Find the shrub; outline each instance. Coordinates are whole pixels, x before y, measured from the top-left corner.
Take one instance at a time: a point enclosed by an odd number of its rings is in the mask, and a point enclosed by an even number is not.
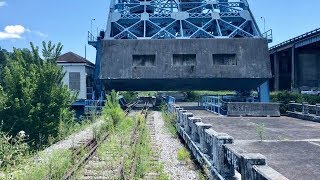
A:
[[[296,92],[283,91],[281,92],[276,92],[271,94],[271,98],[272,102],[276,102],[281,103],[280,110],[282,114],[284,114],[288,111],[289,107],[289,102],[292,101],[296,101],[294,102],[299,103],[308,102],[309,104],[313,104],[320,103],[320,96],[310,95],[301,94]]]
[[[117,94],[113,89],[109,96],[107,96],[107,102],[103,109],[102,113],[102,117],[103,115],[105,121],[109,121],[110,126],[113,127],[118,124],[118,122],[125,118],[125,114],[121,108],[120,104],[119,103],[119,99]]]
[[[6,94],[5,108],[0,108],[0,118],[4,123],[2,129],[3,131],[8,132],[13,136],[23,129],[29,136],[30,144],[34,147],[40,148],[44,145],[48,144],[49,137],[57,137],[59,133],[59,125],[61,121],[73,121],[73,113],[70,112],[70,106],[76,98],[63,84],[63,80],[64,74],[62,68],[58,67],[55,62],[54,62],[61,51],[62,46],[60,44],[56,52],[53,46],[53,49],[50,42],[50,48],[44,49],[46,60],[41,59],[39,53],[39,47],[34,47],[31,43],[31,51],[27,49],[15,49],[11,56],[5,56],[7,64],[4,68],[2,88]],[[50,53],[55,55],[48,57]],[[50,59],[52,57],[55,59]]]

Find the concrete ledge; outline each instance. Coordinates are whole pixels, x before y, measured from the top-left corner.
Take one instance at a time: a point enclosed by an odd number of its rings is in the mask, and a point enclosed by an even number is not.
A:
[[[320,116],[318,116],[311,114],[304,114],[300,112],[292,112],[288,111],[287,114],[288,112],[287,116],[300,119],[308,121],[316,122],[320,123]]]
[[[266,116],[275,117],[280,117],[280,104],[276,103],[255,103],[249,102],[251,103],[241,102],[229,102],[231,103],[227,103],[227,115],[230,116],[241,116],[260,117],[268,117]]]
[[[287,180],[289,179],[285,177],[278,172],[273,169],[270,167],[266,165],[255,165],[253,166],[254,174],[254,179],[257,180]]]
[[[194,117],[193,114],[173,104],[168,104],[168,110],[176,114],[176,124],[177,130],[194,156],[201,165],[209,169],[210,173],[210,179],[216,178],[223,179],[233,178],[236,170],[240,173],[242,179],[251,180],[263,180],[267,179],[276,180],[279,178],[281,180],[286,178],[270,167],[266,165],[266,159],[262,154],[248,153],[237,146],[233,144],[235,139],[227,134],[214,131],[211,124],[206,124],[202,122],[201,118]]]

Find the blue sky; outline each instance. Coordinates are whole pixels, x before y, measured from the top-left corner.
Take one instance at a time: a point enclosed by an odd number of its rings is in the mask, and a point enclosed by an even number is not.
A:
[[[20,48],[29,47],[29,42],[31,41],[38,45],[44,40],[46,41],[50,40],[56,43],[61,42],[64,46],[63,52],[72,51],[84,57],[84,48],[87,42],[87,31],[90,30],[90,22],[92,18],[96,19],[93,24],[95,35],[97,29],[105,29],[107,21],[107,11],[110,0],[40,0],[0,0],[0,46],[10,51],[15,47]],[[296,0],[248,0],[252,11],[261,30],[263,30],[263,22],[260,17],[265,17],[266,21],[266,29],[273,29],[274,43],[271,45],[276,44],[296,36],[320,27],[320,16],[319,12],[320,0],[307,0],[307,2]],[[95,49],[87,44],[87,58],[93,62],[95,59]]]

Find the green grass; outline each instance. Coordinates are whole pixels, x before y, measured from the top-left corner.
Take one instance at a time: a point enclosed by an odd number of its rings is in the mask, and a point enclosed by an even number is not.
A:
[[[48,158],[48,154],[41,154],[38,158],[42,160],[41,161],[31,160],[23,165],[19,165],[17,168],[12,171],[9,171],[5,172],[5,177],[2,179],[13,179],[22,180],[27,178],[28,179],[61,179],[74,163],[74,159],[72,156],[72,152],[69,150],[55,150]]]
[[[180,148],[177,153],[177,157],[178,161],[183,162],[187,162],[189,161],[191,157],[190,153],[187,149],[183,147],[184,148]]]

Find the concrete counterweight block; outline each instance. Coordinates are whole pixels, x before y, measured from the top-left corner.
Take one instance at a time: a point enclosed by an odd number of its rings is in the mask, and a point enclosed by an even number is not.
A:
[[[209,151],[208,147],[207,140],[206,142],[205,130],[209,129],[213,126],[210,124],[205,124],[201,123],[203,124],[197,124],[198,128],[198,132],[200,137],[200,147],[199,147],[202,152],[202,153],[207,154],[208,154],[208,149]]]
[[[187,118],[193,117],[193,114],[191,113],[186,112],[182,114],[183,122],[183,126],[185,131],[189,136],[191,133],[191,132],[189,124],[189,119]]]
[[[320,116],[320,104],[316,104],[316,116]]]
[[[199,143],[199,141],[194,141],[197,139],[198,135],[198,129],[196,125],[197,123],[201,123],[201,118],[191,117],[188,118],[189,123],[190,133],[191,136],[190,136],[193,141]]]
[[[307,102],[303,102],[302,105],[302,113],[305,114],[309,114],[309,104]]]
[[[242,161],[244,162],[241,162],[242,166],[240,168],[241,178],[247,180],[255,180],[255,172],[253,166],[256,165],[266,165],[266,157],[260,154],[250,153],[245,153],[243,154],[242,155]]]
[[[219,133],[214,137],[212,149],[213,161],[215,167],[218,171],[223,177],[233,177],[235,173],[234,169],[232,166],[228,166],[226,162],[227,161],[225,158],[225,150],[224,145],[227,144],[233,144],[234,138],[228,135],[229,134]]]

